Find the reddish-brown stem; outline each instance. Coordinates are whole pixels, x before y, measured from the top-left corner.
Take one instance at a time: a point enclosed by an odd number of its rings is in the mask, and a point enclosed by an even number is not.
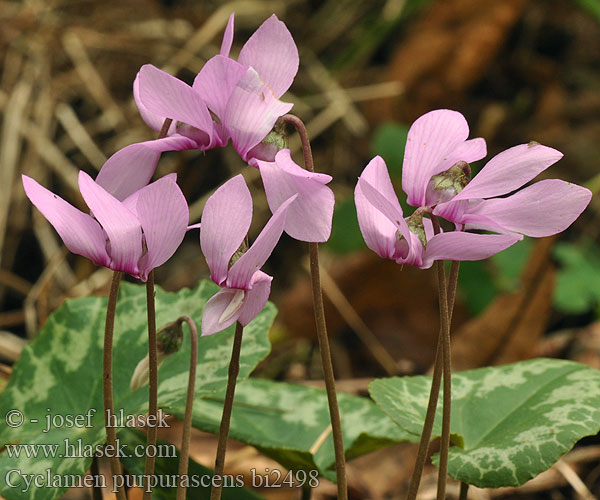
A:
[[[227,443],[228,436],[235,393],[236,382],[240,367],[240,356],[242,344],[243,332],[243,326],[238,322],[236,326],[228,375],[228,379],[224,404],[220,427],[214,473],[218,477],[223,476]],[[212,487],[210,500],[220,500],[222,492],[221,481],[218,486]]]
[[[185,412],[178,474],[180,480],[177,491],[177,500],[184,500],[186,496],[186,488],[183,484],[184,479],[187,475],[188,471],[189,449],[191,435],[192,415],[196,374],[198,343],[198,338],[197,329],[194,321],[189,316],[182,316],[176,321],[180,323],[184,322],[188,324],[190,331],[190,347],[191,351],[188,383]]]
[[[105,426],[108,446],[112,448],[113,451],[117,449],[116,435],[116,431],[112,417],[115,413],[113,391],[113,349],[114,327],[117,299],[122,272],[114,271],[108,299],[105,328],[103,359],[103,386],[104,404]],[[110,461],[111,471],[114,479],[122,474],[121,465],[118,457],[114,453],[110,455]],[[118,500],[126,500],[125,493],[122,487],[117,489],[116,494]]]
[[[449,321],[450,317],[448,305],[448,294],[446,277],[444,265],[444,261],[436,261],[436,265],[438,278],[439,302],[440,306],[440,319],[442,327],[443,389],[443,399],[442,430],[440,450],[438,483],[437,494],[437,500],[445,500],[450,432],[451,406],[451,370],[450,347],[450,336]],[[436,216],[431,216],[435,234],[439,234],[440,230],[439,222]]]
[[[157,436],[158,408],[157,394],[158,388],[157,334],[156,333],[154,275],[153,269],[149,274],[146,284],[147,296],[148,340],[149,376],[149,420],[150,424],[147,429],[147,435],[146,450],[152,449],[156,446]],[[155,454],[147,452],[145,462],[145,477],[149,479],[154,474],[155,462]],[[169,128],[173,120],[166,117],[157,138],[158,139],[166,137]],[[143,500],[150,500],[152,496],[151,488],[144,488]]]
[[[146,284],[148,333],[149,380],[149,424],[147,427],[147,434],[146,449],[150,451],[156,447],[157,436],[158,408],[157,394],[158,378],[157,345],[157,339],[155,311],[154,271],[150,271]],[[155,453],[146,453],[145,464],[145,476],[149,482],[154,473],[155,461]],[[150,486],[144,489],[143,499],[148,500],[152,498],[152,492]]]
[[[313,302],[317,334],[320,350],[331,421],[336,461],[336,467],[338,500],[348,500],[345,458],[341,420],[337,398],[334,375],[325,317],[320,276],[318,243],[310,242],[309,249]],[[296,116],[288,114],[281,118],[282,122],[292,124],[300,135],[304,157],[305,167],[309,172],[314,172],[314,167],[310,143],[304,123]]]

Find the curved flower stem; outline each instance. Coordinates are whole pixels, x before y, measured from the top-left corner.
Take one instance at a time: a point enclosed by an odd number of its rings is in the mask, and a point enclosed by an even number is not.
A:
[[[150,424],[147,429],[147,433],[146,450],[155,448],[157,439],[158,406],[157,395],[158,377],[157,344],[157,339],[155,311],[154,271],[150,271],[146,285],[148,329],[148,347],[149,369],[149,409],[148,411]],[[155,462],[155,453],[147,453],[145,461],[145,477],[149,479],[154,474]],[[143,499],[148,500],[152,498],[152,492],[149,487],[144,489]]]
[[[235,392],[236,382],[240,367],[240,356],[242,343],[243,327],[238,321],[236,326],[228,375],[228,379],[224,404],[220,427],[214,474],[216,476],[222,476],[224,471],[224,466],[228,435]],[[222,492],[222,486],[219,481],[219,486],[213,486],[211,493],[210,500],[220,500]]]
[[[312,289],[315,319],[320,350],[330,414],[336,461],[338,500],[348,500],[344,445],[340,415],[335,386],[335,381],[327,332],[323,302],[320,276],[318,243],[310,242],[309,247],[311,276],[312,280]],[[288,114],[281,118],[282,122],[292,124],[300,135],[304,157],[305,167],[309,172],[314,172],[314,167],[310,143],[304,123],[294,115]]]
[[[116,307],[120,282],[122,276],[122,272],[114,271],[108,299],[105,328],[103,359],[103,385],[104,409],[107,443],[113,450],[117,450],[116,435],[116,430],[110,418],[115,414],[113,392],[113,380],[112,357],[114,330],[114,326]],[[117,456],[112,455],[110,459],[111,470],[113,477],[122,475],[121,465]],[[118,488],[116,494],[118,500],[127,500],[123,488]]]
[[[188,473],[189,448],[191,435],[192,413],[194,397],[198,344],[198,338],[197,329],[194,321],[189,316],[182,316],[176,321],[180,324],[184,322],[188,324],[190,331],[190,350],[191,348],[189,375],[182,439],[180,458],[178,473],[180,480],[177,491],[177,500],[184,500],[186,496],[186,489],[183,485],[183,479]]]
[[[450,432],[451,404],[451,370],[450,347],[450,332],[449,323],[450,319],[448,299],[448,294],[445,270],[444,265],[444,261],[436,261],[438,280],[440,311],[440,315],[442,330],[443,388],[443,400],[442,431],[440,452],[437,496],[437,500],[445,500]],[[432,215],[432,223],[436,234],[440,232],[439,222],[436,216]]]

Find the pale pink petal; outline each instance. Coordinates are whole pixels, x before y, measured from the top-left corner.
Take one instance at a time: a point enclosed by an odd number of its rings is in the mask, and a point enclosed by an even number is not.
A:
[[[215,113],[222,121],[225,114],[225,110],[230,97],[236,86],[247,70],[244,66],[230,58],[218,55],[208,60],[196,77],[193,84],[193,88],[201,97],[213,113]]]
[[[489,198],[505,194],[519,188],[560,159],[563,155],[557,150],[534,143],[530,143],[513,147],[500,153],[490,160],[462,191],[453,200],[476,198]]]
[[[149,112],[159,116],[165,116],[195,127],[206,135],[203,143],[198,145],[202,149],[210,147],[214,139],[213,122],[208,109],[200,95],[187,84],[167,73],[151,65],[147,64],[140,69],[139,76],[139,96],[143,105]]]
[[[239,317],[241,308],[237,308],[236,312],[225,314],[232,301],[239,297],[238,293],[248,293],[243,291],[229,288],[223,288],[212,297],[206,304],[203,311],[201,330],[201,335],[205,336],[214,334],[223,330],[235,323]]]
[[[462,145],[469,135],[468,125],[463,115],[455,111],[442,109],[429,112],[417,119],[411,127],[408,134],[403,165],[402,180],[402,186],[408,197],[407,202],[414,206],[426,206],[426,187],[434,173],[439,173],[440,164],[446,165],[450,156],[458,147],[467,148],[471,154],[471,147],[475,152],[480,151],[480,142],[470,143],[468,147]]]
[[[113,154],[105,163],[98,174],[96,182],[117,199],[122,200],[141,188],[147,185],[154,173],[161,153],[166,151],[192,149],[196,147],[196,143],[190,139],[181,135],[176,134],[162,139],[133,144],[129,145]]]
[[[456,231],[441,233],[432,237],[428,242],[423,263],[422,268],[429,268],[437,260],[449,260],[466,261],[481,260],[489,257],[507,248],[523,238],[521,235],[498,235],[478,234]]]
[[[263,81],[269,86],[276,97],[281,97],[291,85],[299,67],[299,58],[297,48],[289,31],[283,22],[279,21],[277,16],[273,15],[263,23],[248,40],[240,52],[238,61],[245,66],[254,68],[258,73]]]
[[[264,264],[270,255],[281,236],[285,223],[286,215],[289,207],[296,199],[298,195],[294,195],[279,207],[265,226],[255,241],[250,247],[233,265],[229,271],[227,278],[227,287],[249,290],[251,286],[251,281],[253,276]]]
[[[200,243],[211,273],[211,279],[218,284],[222,284],[227,276],[230,259],[239,248],[246,237],[252,218],[252,199],[244,179],[241,175],[237,175],[224,184],[208,199],[203,211],[201,220]]]
[[[463,161],[470,163],[477,161],[483,158],[487,155],[487,148],[485,140],[482,138],[474,138],[460,143],[448,154],[442,158],[441,162],[437,167],[432,170],[432,175],[438,174],[447,170],[459,161]]]
[[[160,116],[152,113],[145,107],[141,101],[139,90],[139,71],[134,81],[133,88],[133,92],[134,100],[142,118],[147,125],[152,129],[157,132],[161,130],[164,122],[167,117]],[[175,132],[176,125],[176,121],[173,121],[170,126],[167,135],[170,135]]]
[[[470,210],[464,217],[465,222],[472,225],[477,221],[476,217],[482,217],[488,219],[506,231],[516,232],[535,237],[542,237],[552,235],[565,230],[580,215],[590,202],[592,195],[591,191],[583,187],[557,179],[539,181],[507,198],[500,198],[483,201]]]
[[[234,147],[244,160],[248,161],[248,152],[265,138],[272,129],[278,118],[291,110],[294,104],[281,102],[276,98],[254,69],[250,68],[240,80],[232,93],[227,105],[223,122],[231,137]]]
[[[257,271],[254,275],[251,282],[251,288],[246,294],[244,302],[239,312],[238,321],[244,326],[251,322],[264,308],[270,293],[272,277],[261,271]]]
[[[395,215],[403,213],[395,193],[385,163],[381,157],[377,156],[371,160],[359,178],[355,191],[355,202],[360,230],[367,246],[382,258],[395,259],[396,255],[398,225],[392,216],[392,220],[375,207],[368,197],[364,194],[362,186],[369,185],[372,189],[380,193],[391,206],[390,211]]]
[[[180,245],[186,233],[189,220],[189,212],[187,203],[183,194],[175,181],[176,175],[172,174],[162,178],[143,188],[136,193],[135,214],[141,225],[143,230],[147,249],[147,253],[140,262],[140,276],[143,282],[151,270],[161,265],[171,257]]]
[[[298,166],[291,158],[289,149],[279,151],[274,162],[257,161],[270,208],[273,213],[288,199],[295,194],[299,196],[289,208],[284,229],[287,234],[294,238],[302,241],[321,242],[327,241],[330,236],[334,204],[334,194],[325,184],[330,181],[332,177],[322,174],[312,173]]]
[[[235,13],[232,13],[229,18],[228,22],[225,29],[220,51],[220,55],[228,57],[232,46],[234,34],[234,19]]]
[[[23,175],[22,179],[25,192],[30,200],[53,226],[69,250],[74,253],[90,259],[94,264],[109,267],[110,259],[106,250],[106,235],[98,223],[90,216],[77,209],[61,198],[45,188],[29,177]]]
[[[110,248],[109,252],[111,259],[110,269],[126,272],[134,276],[139,275],[138,262],[142,255],[142,233],[140,224],[136,217],[118,200],[96,183],[84,171],[79,172],[79,185],[81,193],[86,203],[108,236]]]

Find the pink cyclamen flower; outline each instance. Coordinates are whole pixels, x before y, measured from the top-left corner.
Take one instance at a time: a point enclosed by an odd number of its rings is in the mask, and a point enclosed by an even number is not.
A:
[[[429,112],[417,119],[409,129],[405,151],[402,173],[402,187],[407,196],[407,204],[418,207],[432,207],[444,201],[448,201],[465,182],[464,173],[460,167],[461,162],[470,163],[485,157],[487,153],[484,139],[478,138],[467,140],[469,133],[469,127],[463,115],[456,111],[443,109]],[[442,178],[443,173],[447,174]]]
[[[367,166],[359,178],[355,191],[355,201],[360,229],[368,247],[383,258],[391,259],[400,264],[412,265],[425,269],[430,267],[437,260],[478,260],[486,258],[516,243],[522,237],[517,235],[486,235],[461,232],[445,232],[435,235],[430,220],[424,217],[425,212],[417,210],[412,216],[404,218],[402,209],[396,195],[385,163],[381,157],[377,156]]]
[[[285,201],[275,212],[253,244],[243,253],[239,250],[246,238],[252,217],[252,199],[242,175],[238,175],[221,186],[208,200],[203,211],[201,222],[200,243],[211,273],[211,279],[220,286],[221,290],[208,301],[205,307],[202,320],[202,335],[209,335],[219,332],[238,321],[245,326],[264,308],[269,296],[272,277],[260,270],[273,250],[283,231],[288,207],[294,202],[296,195]]]
[[[296,201],[290,205],[287,215],[284,230],[291,237],[302,241],[317,242],[328,241],[331,231],[334,203],[334,196],[332,190],[325,185],[333,179],[329,175],[310,172],[296,164],[291,157],[290,149],[282,149],[277,153],[273,162],[255,160],[262,178],[269,207],[273,213],[292,196],[297,195]]]
[[[187,203],[176,182],[176,174],[168,175],[140,189],[121,201],[109,193],[82,170],[79,174],[79,185],[81,193],[92,214],[84,213],[25,175],[21,176],[25,191],[31,201],[54,227],[69,250],[90,259],[94,264],[104,266],[116,271],[122,271],[146,282],[150,271],[170,258],[178,247],[186,233],[189,216]]]
[[[517,233],[534,237],[542,237],[552,235],[563,231],[572,224],[588,205],[592,196],[591,191],[584,187],[557,179],[542,180],[503,198],[498,197],[512,192],[520,188],[564,156],[559,151],[536,143],[530,143],[513,147],[496,155],[482,169],[464,188],[449,201],[439,204],[432,212],[458,224],[466,225],[466,229],[480,229],[503,233]]]
[[[208,60],[191,86],[151,65],[142,66],[134,84],[134,96],[142,117],[155,130],[159,129],[165,117],[172,118],[176,123],[170,130],[170,137],[178,139],[170,145],[178,149],[190,146],[185,139],[191,139],[195,143],[193,147],[203,150],[226,145],[230,138],[236,150],[245,161],[249,161],[257,155],[272,161],[275,152],[258,145],[271,131],[277,119],[291,109],[293,105],[279,100],[292,83],[298,68],[299,61],[297,48],[286,26],[274,15],[265,21],[243,46],[237,61],[229,57],[233,36],[234,17],[232,13],[227,26],[220,54]]]

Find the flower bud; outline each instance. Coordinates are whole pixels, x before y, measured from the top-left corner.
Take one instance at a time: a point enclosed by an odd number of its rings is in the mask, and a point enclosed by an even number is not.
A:
[[[170,322],[163,326],[157,333],[157,364],[159,368],[165,359],[179,350],[183,342],[183,331],[181,322]],[[149,355],[146,355],[138,364],[135,369],[130,382],[130,390],[134,391],[148,383],[149,379]]]

